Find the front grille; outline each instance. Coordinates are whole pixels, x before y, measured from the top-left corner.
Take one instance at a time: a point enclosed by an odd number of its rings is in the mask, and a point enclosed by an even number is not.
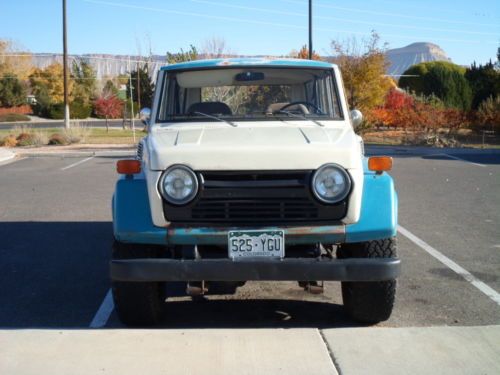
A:
[[[176,223],[240,224],[293,224],[323,221],[336,222],[345,216],[347,208],[347,202],[343,201],[333,205],[326,205],[317,201],[312,194],[310,187],[310,182],[313,171],[293,171],[279,172],[273,171],[255,172],[198,172],[201,189],[194,201],[185,206],[180,207],[171,205],[167,201],[163,201],[165,217],[168,221]]]

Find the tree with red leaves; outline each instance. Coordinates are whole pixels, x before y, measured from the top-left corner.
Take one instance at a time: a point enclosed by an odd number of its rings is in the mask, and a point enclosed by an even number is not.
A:
[[[124,102],[114,95],[110,95],[108,96],[102,96],[95,100],[94,104],[95,112],[98,116],[106,118],[106,131],[109,132],[108,120],[111,118],[112,119],[120,118],[123,112]]]
[[[401,90],[396,89],[392,88],[389,92],[386,97],[384,107],[386,109],[391,109],[396,110],[409,107],[413,105],[414,103],[413,97]]]

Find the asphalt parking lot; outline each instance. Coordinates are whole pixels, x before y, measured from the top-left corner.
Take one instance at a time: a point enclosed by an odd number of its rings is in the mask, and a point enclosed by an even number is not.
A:
[[[0,296],[0,328],[51,328],[122,327],[112,309],[109,296],[108,264],[112,239],[110,202],[116,177],[115,168],[116,157],[39,157],[17,160],[0,166]],[[400,211],[399,255],[403,262],[403,273],[399,280],[396,304],[392,319],[380,325],[385,327],[470,326],[500,324],[500,272],[500,152],[457,150],[451,152],[372,148],[370,153],[391,153],[395,159],[393,174],[399,195]],[[325,293],[317,296],[306,293],[293,282],[275,283],[249,282],[235,296],[211,297],[193,302],[175,285],[171,287],[166,318],[163,327],[176,328],[328,328],[357,326],[343,313],[339,284],[327,283]]]

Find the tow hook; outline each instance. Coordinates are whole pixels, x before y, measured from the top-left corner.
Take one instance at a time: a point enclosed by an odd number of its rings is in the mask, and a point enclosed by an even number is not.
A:
[[[322,282],[313,281],[310,281],[306,282],[299,282],[299,286],[300,286],[306,291],[310,293],[315,295],[322,294],[324,291],[324,283]]]
[[[208,288],[206,286],[205,281],[200,281],[202,282],[189,282],[187,283],[186,292],[189,296],[199,296],[203,295],[208,292]]]

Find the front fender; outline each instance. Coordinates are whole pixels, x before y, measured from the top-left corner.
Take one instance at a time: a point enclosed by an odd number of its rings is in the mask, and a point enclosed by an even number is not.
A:
[[[127,177],[120,178],[117,182],[112,202],[113,228],[115,239],[121,242],[130,243],[157,244],[166,244],[166,229],[153,226],[149,204],[147,185],[143,175],[133,175],[133,178]]]
[[[397,231],[398,205],[398,197],[394,186],[394,182],[391,176],[385,172],[379,175],[369,171],[365,171],[360,218],[358,222],[354,224],[346,225],[346,242],[361,242],[387,238],[395,236]]]

